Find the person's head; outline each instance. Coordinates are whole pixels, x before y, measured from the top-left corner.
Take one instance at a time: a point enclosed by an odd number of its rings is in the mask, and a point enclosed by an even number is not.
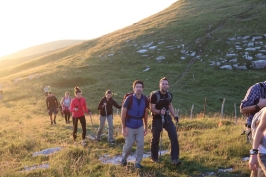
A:
[[[82,96],[82,91],[81,90],[77,85],[74,89],[74,94],[77,98],[81,98]]]
[[[52,96],[52,92],[50,90],[48,93],[48,96]]]
[[[143,82],[139,80],[135,80],[133,83],[132,88],[133,86],[133,90],[135,94],[142,94],[144,87],[144,83]]]
[[[160,79],[159,83],[160,91],[165,92],[167,91],[169,87],[168,80],[166,77],[164,77]]]
[[[112,97],[112,93],[111,90],[107,90],[105,93],[106,98],[108,99]]]
[[[65,92],[65,97],[69,97],[70,96],[70,92],[68,91]]]

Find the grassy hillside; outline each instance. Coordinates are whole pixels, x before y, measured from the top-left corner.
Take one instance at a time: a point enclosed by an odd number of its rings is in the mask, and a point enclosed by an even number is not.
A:
[[[90,107],[95,110],[96,104],[106,89],[110,89],[117,93],[116,99],[121,100],[125,92],[130,91],[133,80],[142,79],[145,83],[145,95],[158,87],[158,80],[164,76],[168,77],[172,86],[170,90],[174,95],[174,106],[180,109],[181,114],[190,114],[191,104],[195,105],[195,113],[203,112],[204,101],[207,97],[207,106],[206,110],[208,113],[219,112],[223,98],[226,98],[225,113],[229,115],[234,113],[233,105],[240,102],[249,86],[264,79],[265,70],[250,69],[246,70],[222,70],[217,67],[209,66],[209,61],[218,59],[226,54],[230,48],[227,39],[234,36],[257,35],[264,35],[265,24],[261,23],[266,15],[264,1],[252,1],[238,0],[226,2],[218,0],[211,1],[192,1],[181,0],[161,12],[132,25],[101,37],[36,59],[22,64],[0,70],[0,83],[6,87],[12,86],[16,80],[17,87],[24,87],[20,84],[32,85],[39,93],[46,84],[53,87],[56,94],[61,96],[65,90],[71,90],[76,85],[80,85],[88,97]],[[195,56],[185,55],[183,49],[190,54],[195,52]],[[166,59],[159,61],[155,59],[163,55]],[[142,54],[137,52],[142,49],[149,50]],[[38,76],[42,79],[27,79],[33,76]],[[151,69],[146,72],[142,71],[148,67]],[[6,88],[5,93],[9,94],[10,90]],[[155,50],[148,47],[156,46]],[[185,56],[184,60],[180,59]]]
[[[139,176],[208,176],[249,176],[247,165],[241,158],[248,155],[250,145],[245,143],[245,138],[240,136],[244,121],[240,121],[235,125],[232,119],[234,111],[234,102],[238,106],[250,85],[265,80],[265,69],[223,70],[217,65],[210,67],[210,63],[219,61],[228,64],[232,58],[226,56],[226,54],[235,52],[235,44],[241,37],[251,36],[248,42],[255,36],[265,34],[266,25],[264,21],[266,14],[264,1],[256,0],[251,1],[243,0],[224,1],[220,0],[179,0],[167,9],[132,25],[95,39],[48,54],[44,55],[23,63],[15,64],[0,70],[0,84],[3,88],[4,92],[3,98],[0,102],[0,136],[1,148],[0,164],[0,175],[6,176],[136,176],[138,172],[131,168],[127,171],[119,166],[102,164],[98,159],[107,153],[113,156],[120,154],[123,143],[123,138],[119,132],[119,116],[115,116],[116,142],[115,147],[110,147],[105,140],[99,143],[88,140],[88,149],[73,145],[70,125],[65,125],[63,120],[59,117],[57,126],[50,126],[45,107],[43,92],[44,86],[50,85],[57,97],[61,98],[66,90],[70,91],[72,95],[74,86],[80,86],[87,100],[89,108],[94,112],[93,119],[95,126],[91,127],[87,116],[87,127],[88,133],[94,132],[98,124],[97,105],[106,90],[110,89],[115,93],[114,98],[117,102],[121,102],[124,94],[131,91],[132,82],[136,79],[142,79],[145,85],[144,93],[148,94],[153,90],[158,89],[158,80],[165,75],[170,81],[170,90],[173,94],[174,99],[173,103],[174,107],[180,110],[181,123],[178,128],[181,152],[182,167],[173,168],[169,163],[169,154],[163,157],[163,168],[158,171],[158,166],[151,163],[147,158],[142,163],[146,166]],[[62,147],[62,150],[50,156],[43,156],[33,157],[31,153],[53,147]],[[194,103],[194,118],[203,110],[205,97],[207,101],[206,110],[207,119],[186,119],[190,113],[191,107]],[[20,172],[26,166],[47,164],[51,165],[48,169]],[[248,66],[250,62],[242,58],[246,51],[244,49],[239,51],[236,57],[240,65]],[[226,119],[219,120],[219,114],[222,102],[226,97],[225,108]],[[149,152],[149,145],[151,133],[145,139],[145,151]],[[165,132],[163,149],[169,149],[169,141]],[[232,172],[218,173],[218,169],[226,169],[233,168]],[[264,36],[262,41],[261,49],[265,48],[266,41]],[[229,38],[237,37],[233,43]],[[166,59],[157,61],[158,57]]]
[[[62,49],[69,46],[73,46],[75,45],[83,42],[83,40],[62,40],[58,41],[55,41],[47,43],[42,44],[24,49],[15,53],[2,57],[0,57],[0,69],[6,68],[12,66],[24,63],[37,58],[40,57],[41,57],[57,52]]]

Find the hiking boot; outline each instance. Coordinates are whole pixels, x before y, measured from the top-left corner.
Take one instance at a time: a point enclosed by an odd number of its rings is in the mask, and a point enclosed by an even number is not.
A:
[[[176,160],[172,160],[172,164],[175,165],[180,165],[182,162],[178,159],[174,159]]]
[[[54,120],[54,124],[56,124],[56,120]]]
[[[127,165],[127,161],[122,159],[121,164],[122,166],[126,166]]]
[[[97,136],[96,135],[95,140],[100,141],[101,139],[101,138]]]
[[[53,123],[52,121],[50,125],[53,125]]]
[[[142,169],[143,167],[140,163],[136,163],[135,166],[135,168]]]
[[[110,140],[109,142],[110,144],[114,144],[116,142],[114,140]]]
[[[157,159],[153,159],[152,157],[151,161],[154,163],[159,163],[159,160]]]
[[[85,141],[86,140],[82,140],[81,144],[84,146],[86,146],[87,145]]]

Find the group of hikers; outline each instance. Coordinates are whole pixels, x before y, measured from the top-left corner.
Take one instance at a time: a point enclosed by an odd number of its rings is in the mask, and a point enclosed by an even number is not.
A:
[[[135,80],[132,85],[133,92],[125,95],[121,106],[112,97],[113,94],[110,89],[105,92],[105,96],[101,99],[98,105],[98,110],[100,114],[100,123],[95,140],[101,141],[101,135],[105,124],[106,118],[108,123],[108,142],[112,143],[116,142],[113,136],[113,106],[121,110],[122,133],[125,138],[125,143],[123,147],[121,165],[126,166],[127,164],[127,159],[131,151],[133,145],[136,141],[136,155],[135,168],[144,168],[141,164],[144,150],[144,137],[148,132],[148,115],[150,110],[152,117],[152,130],[151,128],[152,137],[150,149],[151,149],[151,161],[155,163],[160,162],[158,157],[160,137],[162,138],[162,132],[164,128],[167,132],[171,143],[171,163],[174,165],[180,165],[181,163],[179,156],[179,145],[176,128],[171,117],[173,117],[177,125],[179,119],[174,110],[172,103],[173,95],[168,91],[169,87],[168,79],[164,77],[159,81],[159,90],[151,92],[150,96],[146,97],[143,93],[144,85],[143,81]],[[65,92],[65,96],[61,100],[59,104],[56,97],[53,93],[50,86],[46,86],[44,89],[46,97],[46,104],[50,118],[51,125],[56,124],[56,116],[60,105],[62,107],[62,111],[65,115],[65,120],[68,125],[70,122],[70,114],[72,115],[73,127],[73,140],[76,145],[78,121],[80,121],[82,128],[82,145],[85,146],[86,144],[85,140],[86,136],[86,124],[85,113],[91,114],[90,110],[87,108],[86,99],[82,95],[82,90],[78,87],[73,88],[75,97],[72,99],[69,92]]]
[[[143,94],[144,84],[141,80],[135,80],[132,85],[133,93],[129,93],[125,95],[121,107],[112,97],[112,92],[107,90],[104,97],[100,100],[98,107],[100,114],[100,124],[96,136],[96,140],[100,141],[102,132],[107,118],[109,128],[108,131],[108,143],[114,143],[113,132],[113,106],[121,110],[122,133],[125,138],[125,143],[123,147],[121,165],[126,166],[128,157],[131,151],[133,145],[136,141],[136,155],[135,168],[142,168],[141,162],[143,157],[144,137],[148,132],[148,116],[149,110],[152,114],[152,138],[150,147],[151,151],[151,161],[155,163],[159,162],[158,154],[159,150],[160,137],[164,128],[167,132],[171,143],[171,160],[172,164],[177,165],[181,164],[179,157],[179,146],[176,128],[171,117],[171,115],[178,124],[179,119],[174,110],[172,103],[173,95],[168,91],[169,87],[168,79],[164,77],[159,82],[159,90],[151,92],[148,98]],[[252,85],[248,90],[244,98],[241,102],[240,108],[240,112],[248,116],[246,126],[251,131],[252,139],[252,149],[248,152],[250,153],[249,166],[252,171],[250,177],[266,177],[266,81]],[[52,94],[51,87],[47,86],[45,92],[47,96],[46,101],[48,112],[50,116],[51,125],[56,123],[56,115],[60,104],[65,115],[66,123],[70,123],[70,114],[72,114],[73,124],[73,138],[75,143],[77,136],[77,131],[78,121],[80,121],[82,128],[82,144],[86,145],[85,139],[86,135],[86,124],[85,113],[91,114],[89,109],[87,109],[86,101],[82,94],[80,87],[74,87],[75,98],[72,99],[69,92],[65,92],[65,95],[58,104],[57,98]],[[51,117],[54,113],[54,119]]]

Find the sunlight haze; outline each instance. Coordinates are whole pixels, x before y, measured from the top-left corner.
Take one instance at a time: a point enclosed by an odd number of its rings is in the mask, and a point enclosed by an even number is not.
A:
[[[50,0],[26,0],[22,1],[18,0],[0,1],[0,21],[1,25],[0,36],[0,57],[36,45],[48,42],[67,39],[92,39],[103,35],[132,24],[152,15],[168,7],[178,0],[141,0],[96,0],[98,1],[80,0],[76,1],[72,0],[58,0],[54,1]]]

